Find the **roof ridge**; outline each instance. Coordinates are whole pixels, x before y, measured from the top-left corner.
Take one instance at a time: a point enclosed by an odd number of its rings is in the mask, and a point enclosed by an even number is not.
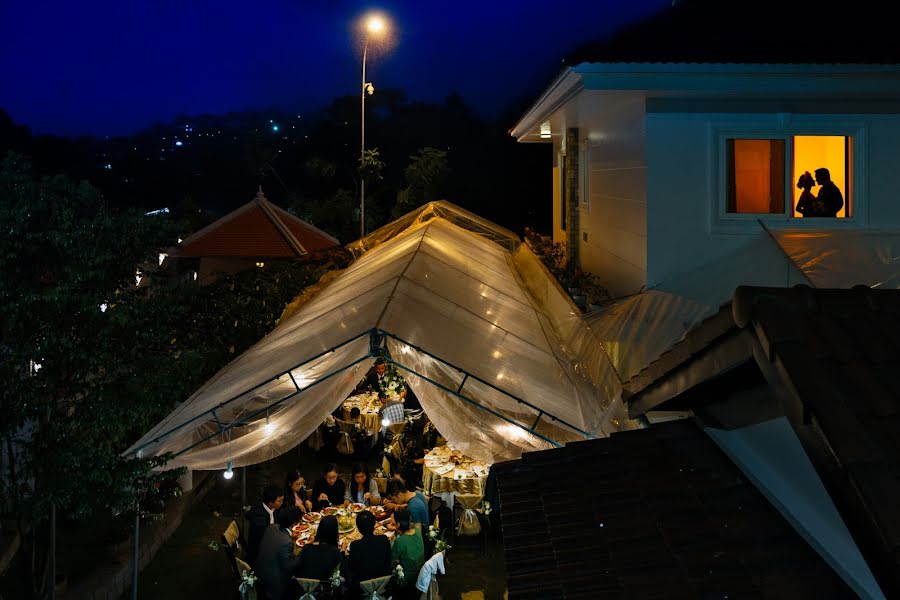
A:
[[[176,249],[182,249],[211,233],[222,226],[232,221],[250,209],[255,205],[255,198],[248,202],[190,235],[176,244]],[[177,256],[178,250],[172,253]]]
[[[278,214],[273,209],[274,205],[265,198],[261,192],[250,202],[256,203],[267,218],[293,251],[300,257],[305,256],[309,254],[303,246],[290,230],[286,223],[283,222]]]

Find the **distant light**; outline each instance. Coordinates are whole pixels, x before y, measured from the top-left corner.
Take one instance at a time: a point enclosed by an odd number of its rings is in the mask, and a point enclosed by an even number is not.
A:
[[[272,128],[272,130],[276,132],[279,131],[279,126],[277,125],[273,125]]]
[[[193,274],[193,279],[195,282],[198,278],[198,272],[194,271]]]
[[[263,262],[257,262],[256,261],[255,266],[259,268],[263,268],[265,265],[265,263]]]
[[[36,373],[42,368],[42,364],[32,361],[31,362],[31,367],[33,372]]]
[[[113,169],[111,164],[106,164],[105,166],[104,164],[104,169],[109,170]]]
[[[170,210],[166,207],[163,208],[155,210],[145,213],[145,216],[156,216],[162,214],[168,214]]]
[[[158,258],[159,265],[161,266],[166,258],[168,257],[167,253],[159,253]]]
[[[183,146],[183,142],[179,140],[175,142],[175,146],[179,147]]]
[[[182,238],[179,237],[177,241],[178,244],[179,242],[179,244],[183,241]]]
[[[226,471],[223,474],[223,478],[227,480],[231,479],[233,476],[233,466],[232,461],[229,461],[227,465]]]
[[[103,303],[99,305],[99,307],[101,312],[105,313],[108,307],[107,303]]]
[[[140,285],[140,284],[142,280],[143,276],[140,270],[136,270],[135,276],[136,286]]]

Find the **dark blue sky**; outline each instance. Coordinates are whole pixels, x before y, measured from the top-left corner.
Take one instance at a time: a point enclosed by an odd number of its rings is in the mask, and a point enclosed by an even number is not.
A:
[[[560,60],[580,43],[598,40],[624,24],[670,5],[672,0],[600,0],[563,3],[527,0],[513,2],[408,0],[376,4],[341,0],[242,2],[227,0],[3,0],[0,4],[0,104],[16,122],[29,126],[35,133],[116,135],[133,132],[156,122],[168,122],[179,114],[196,115],[276,106],[300,112],[326,105],[334,97],[358,91],[360,83],[360,50],[354,43],[353,22],[370,8],[381,9],[392,17],[395,35],[392,49],[368,62],[375,88],[404,88],[411,100],[439,100],[455,89],[479,111],[487,115],[502,109],[515,98],[538,91],[557,73]]]

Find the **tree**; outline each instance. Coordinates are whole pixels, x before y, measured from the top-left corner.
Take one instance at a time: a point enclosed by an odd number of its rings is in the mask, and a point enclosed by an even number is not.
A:
[[[434,200],[440,199],[445,185],[450,175],[450,169],[446,151],[439,150],[431,147],[426,147],[418,150],[416,154],[410,157],[410,163],[403,172],[408,185],[398,193],[392,216],[397,218],[419,206]]]

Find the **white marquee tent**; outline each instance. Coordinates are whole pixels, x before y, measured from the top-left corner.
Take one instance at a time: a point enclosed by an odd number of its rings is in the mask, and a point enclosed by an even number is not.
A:
[[[563,341],[587,338],[579,311],[527,246],[512,233],[448,203],[436,201],[394,222],[350,246],[357,259],[258,343],[226,367],[125,452],[145,457],[175,453],[168,466],[187,466],[194,469],[220,469],[258,463],[290,450],[309,436],[355,387],[379,350],[385,348],[406,377],[433,423],[448,441],[472,457],[489,462],[516,458],[526,451],[606,434],[609,402],[578,361],[579,350]]]

